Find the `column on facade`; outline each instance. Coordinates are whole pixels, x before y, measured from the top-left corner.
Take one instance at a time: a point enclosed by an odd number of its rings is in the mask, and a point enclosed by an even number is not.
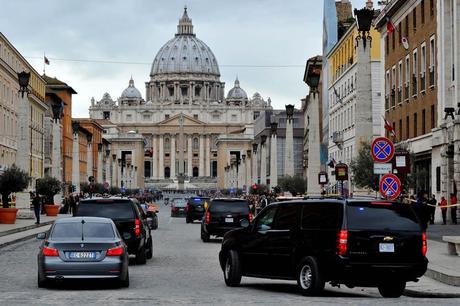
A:
[[[194,98],[194,92],[195,84],[194,82],[190,82],[189,89],[189,102],[191,105]]]
[[[199,140],[199,176],[205,176],[204,171],[204,151],[205,143],[204,136],[202,135],[200,135]]]
[[[277,186],[278,184],[277,160],[277,136],[276,131],[272,133],[270,143],[270,187],[273,188]]]
[[[266,182],[267,174],[267,165],[266,158],[267,160],[266,149],[267,145],[266,145],[265,141],[263,141],[260,146],[260,184],[266,185],[267,181]]]
[[[133,175],[133,184],[134,188],[137,188],[135,189],[139,188],[137,177],[138,175],[138,167],[136,166],[134,166]]]
[[[74,184],[76,193],[80,193],[80,177],[79,160],[80,162],[79,153],[79,138],[78,131],[79,125],[74,123],[73,124],[72,126],[73,130],[73,140],[72,161],[72,184],[73,186]]]
[[[158,178],[158,154],[159,156],[158,151],[159,153],[158,146],[157,135],[152,135],[152,154],[151,171],[152,175],[151,173],[152,178]]]
[[[159,161],[158,176],[160,179],[164,179],[164,137],[163,135],[159,135],[159,152],[158,157]]]
[[[111,159],[112,161],[110,154],[108,155],[106,155],[105,165],[106,171],[106,175],[105,182],[107,182],[108,183],[110,187],[112,187],[112,183],[111,164]]]
[[[293,177],[294,175],[294,154],[293,133],[293,119],[291,118],[287,118],[286,121],[286,129],[285,150],[285,154],[284,167],[285,171],[284,175],[290,176]]]
[[[203,97],[205,101],[208,101],[209,97],[208,89],[209,85],[209,83],[208,82],[204,82],[204,95]]]
[[[192,135],[187,135],[188,146],[187,151],[187,172],[189,177],[192,177],[193,175],[193,166],[192,161],[193,157],[192,148]]]
[[[87,176],[87,180],[85,181],[88,181],[89,177],[93,175],[93,154],[92,149],[93,151],[92,144],[92,135],[87,135],[87,170],[86,168]]]
[[[210,165],[211,163],[211,153],[210,142],[211,136],[209,133],[207,136],[206,134],[205,150],[206,154],[205,155],[205,176],[210,177],[211,175]]]
[[[241,186],[242,190],[244,187],[244,191],[246,191],[248,190],[247,179],[247,169],[246,164],[247,166],[247,159],[245,154],[243,154],[242,157],[240,169],[241,175]]]
[[[252,150],[247,150],[245,165],[246,163],[246,174],[245,183],[247,186],[247,187],[248,192],[250,187],[251,189],[252,181],[252,159],[253,155],[251,151]]]
[[[172,134],[170,138],[171,139],[170,142],[171,145],[170,150],[170,175],[173,180],[176,176],[176,135],[174,134]]]
[[[118,170],[117,159],[117,155],[113,153],[111,163],[112,173],[111,182],[111,186],[117,187],[121,187],[118,184]]]
[[[99,143],[98,146],[98,151],[97,158],[98,156],[97,163],[97,177],[96,179],[98,183],[103,183],[103,166],[104,168],[103,161],[103,153],[102,151],[103,147],[102,143]]]

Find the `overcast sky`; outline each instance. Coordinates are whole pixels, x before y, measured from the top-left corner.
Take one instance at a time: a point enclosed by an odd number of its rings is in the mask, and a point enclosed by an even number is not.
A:
[[[145,99],[145,82],[149,80],[151,64],[160,47],[175,35],[178,19],[182,16],[184,4],[188,6],[188,12],[193,21],[195,34],[212,49],[220,65],[221,81],[226,82],[226,93],[232,88],[236,75],[250,97],[257,91],[265,98],[271,97],[274,108],[284,108],[284,104],[293,103],[300,108],[300,99],[306,95],[307,87],[302,81],[306,59],[320,53],[322,42],[322,10],[323,4],[321,0],[128,0],[1,0],[0,30],[39,72],[43,73],[43,55],[45,51],[51,65],[46,66],[46,74],[66,82],[79,93],[73,97],[73,117],[87,117],[91,96],[99,100],[106,91],[115,99],[121,95],[132,75],[136,85]],[[296,67],[281,68],[229,67],[224,65],[256,65],[273,66],[296,65]],[[365,0],[352,0],[353,5],[364,7]],[[125,62],[121,63],[105,63],[92,61]]]

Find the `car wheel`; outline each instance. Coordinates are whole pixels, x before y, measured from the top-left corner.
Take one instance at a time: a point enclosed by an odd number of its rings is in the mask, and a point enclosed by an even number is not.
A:
[[[138,252],[136,255],[136,264],[137,264],[141,265],[146,264],[146,249],[145,244]]]
[[[301,260],[298,269],[298,273],[297,282],[300,290],[303,295],[314,295],[320,293],[324,288],[325,282],[320,272],[319,267],[317,260],[313,257],[306,257]]]
[[[400,281],[394,280],[385,283],[378,286],[378,289],[383,298],[396,298],[401,296],[404,292],[406,286],[406,282],[404,281]]]
[[[127,270],[125,278],[121,279],[119,282],[120,287],[128,288],[130,284],[129,274],[129,270]]]
[[[38,272],[37,279],[37,284],[38,288],[47,288],[49,284],[48,278],[47,280],[46,277],[42,276],[40,272]]]
[[[201,231],[201,238],[203,242],[209,242],[210,240],[210,235],[208,233],[204,232],[203,228]]]
[[[242,274],[241,265],[238,253],[234,250],[230,250],[227,254],[224,267],[224,278],[226,285],[230,287],[234,287],[239,286],[241,282]]]
[[[151,235],[148,241],[148,249],[146,253],[146,259],[151,259],[153,256],[153,243]]]

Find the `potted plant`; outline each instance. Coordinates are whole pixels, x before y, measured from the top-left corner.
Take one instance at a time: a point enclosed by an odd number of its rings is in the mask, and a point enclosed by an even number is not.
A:
[[[0,176],[0,192],[2,199],[2,208],[0,208],[0,223],[9,224],[14,224],[16,220],[16,214],[18,209],[14,208],[10,208],[9,201],[9,196],[11,193],[23,191],[28,186],[30,178],[28,174],[20,169],[16,165],[12,165],[12,166],[5,170]]]
[[[54,204],[54,196],[61,191],[61,183],[58,179],[48,176],[43,177],[45,178],[37,179],[36,184],[36,192],[39,194],[44,196],[44,205],[45,211],[47,216],[57,216],[61,205]]]

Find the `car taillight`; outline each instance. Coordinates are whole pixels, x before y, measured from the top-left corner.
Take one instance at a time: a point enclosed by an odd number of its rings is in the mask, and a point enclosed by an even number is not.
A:
[[[140,221],[139,219],[135,219],[135,223],[134,232],[136,237],[139,237],[141,234]]]
[[[209,211],[206,211],[205,218],[205,224],[209,224],[211,219],[211,215]]]
[[[426,256],[427,250],[427,243],[426,234],[424,231],[422,234],[422,252],[423,256]]]
[[[249,222],[252,222],[253,218],[253,216],[251,212],[249,215]]]
[[[348,235],[348,231],[346,230],[342,230],[338,233],[337,238],[337,255],[345,255],[347,252]]]
[[[107,256],[119,256],[123,255],[123,253],[124,251],[122,246],[117,246],[119,247],[112,248],[107,250],[106,255]]]
[[[56,257],[59,256],[58,250],[53,248],[47,247],[43,247],[43,248],[42,252],[44,256],[52,257]]]

